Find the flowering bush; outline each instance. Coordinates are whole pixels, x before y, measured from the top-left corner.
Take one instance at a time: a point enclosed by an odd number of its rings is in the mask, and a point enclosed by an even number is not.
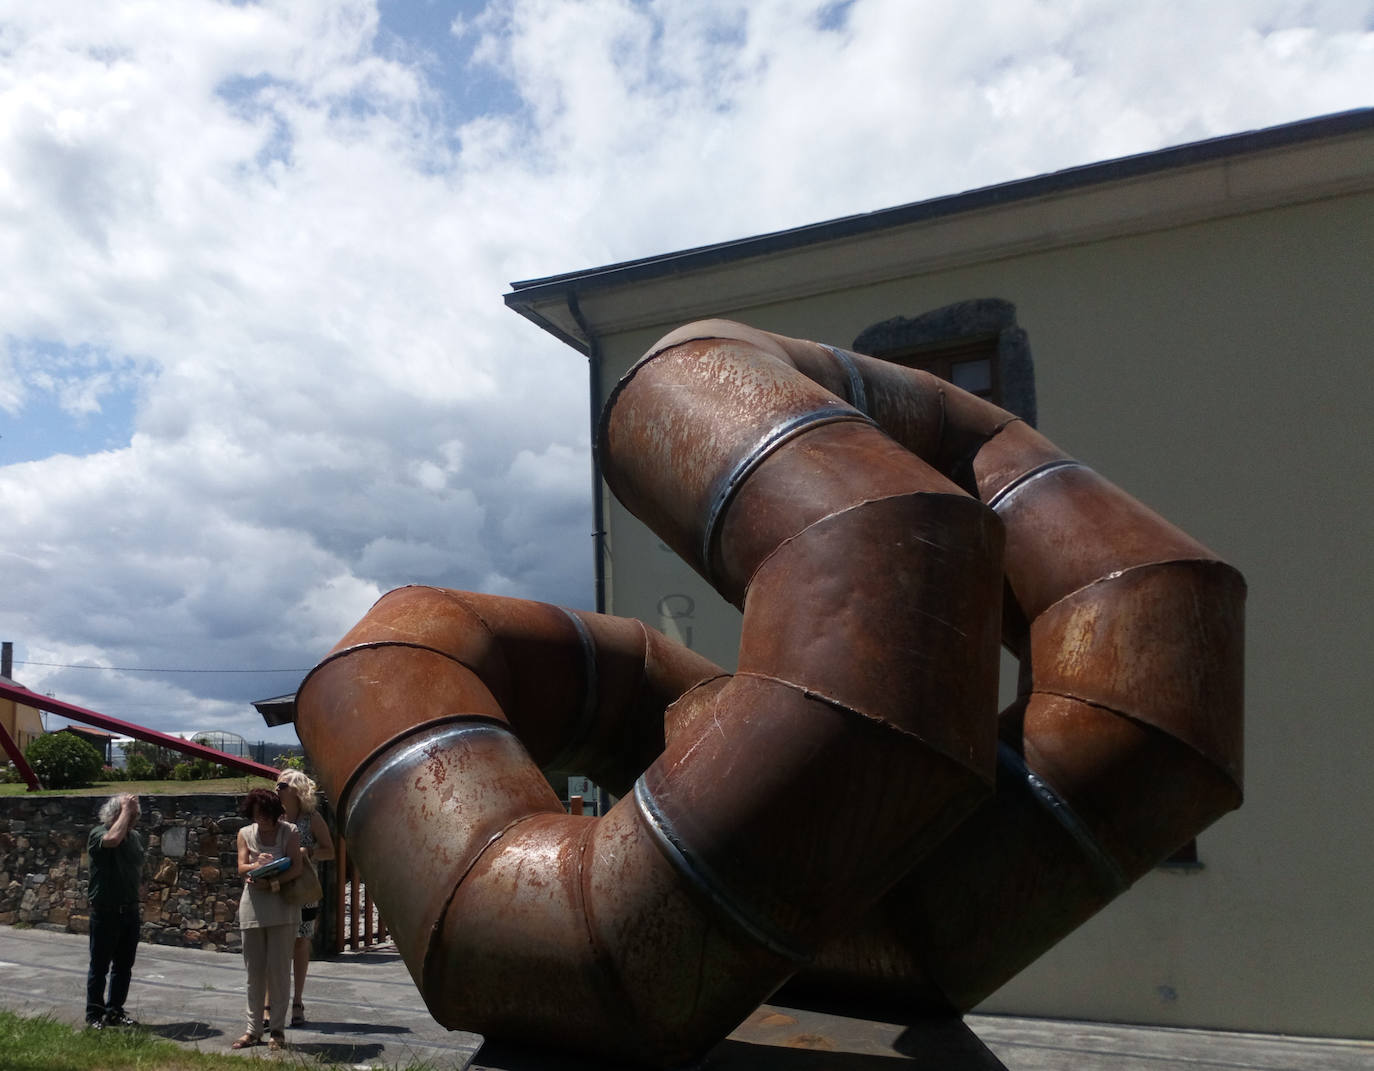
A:
[[[24,755],[46,788],[57,789],[81,787],[91,784],[101,773],[102,757],[95,747],[69,732],[56,732],[39,736],[28,745]]]

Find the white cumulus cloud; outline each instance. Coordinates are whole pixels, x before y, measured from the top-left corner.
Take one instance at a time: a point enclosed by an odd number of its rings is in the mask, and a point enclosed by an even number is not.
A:
[[[817,221],[1176,143],[1363,105],[1374,68],[1374,4],[1364,2],[1008,0],[987,8],[944,0],[498,0],[447,4],[426,0],[178,0],[177,4],[69,0],[58,4],[0,3],[0,537],[0,637],[16,642],[18,679],[40,691],[162,729],[224,728],[272,739],[247,701],[288,691],[385,589],[414,581],[591,606],[590,465],[583,360],[502,306],[509,282]]]

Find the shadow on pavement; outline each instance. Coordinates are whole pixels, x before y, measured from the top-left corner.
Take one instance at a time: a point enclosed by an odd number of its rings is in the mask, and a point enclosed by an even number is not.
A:
[[[413,1033],[411,1028],[398,1025],[388,1025],[353,1022],[341,1022],[309,1020],[300,1029],[323,1034],[394,1034]]]
[[[613,1062],[598,1058],[584,1057],[564,1050],[522,1045],[488,1039],[479,1049],[472,1065],[473,1071],[546,1071],[554,1065],[561,1071],[644,1071],[641,1066]]]
[[[718,1045],[700,1062],[693,1066],[699,1071],[833,1071],[839,1065],[846,1071],[890,1071],[899,1066],[915,1071],[945,1071],[949,1065],[895,1053],[885,1055],[838,1052],[828,1048],[784,1048],[727,1039]],[[644,1071],[644,1066],[610,1062],[594,1057],[571,1057],[566,1051],[489,1041],[477,1052],[472,1071],[546,1071],[555,1065],[561,1071]]]
[[[146,1026],[145,1029],[150,1033],[165,1039],[181,1042],[190,1042],[223,1036],[224,1031],[207,1023],[200,1021],[181,1022]]]
[[[380,1044],[337,1044],[308,1042],[288,1045],[288,1052],[314,1057],[326,1062],[346,1064],[366,1061],[381,1057],[385,1048]]]
[[[958,1066],[962,1071],[963,1065],[948,1065],[944,1063],[928,1063],[895,1053],[882,1055],[840,1052],[825,1047],[807,1048],[779,1048],[774,1046],[727,1039],[716,1047],[699,1066],[702,1071],[832,1071],[840,1060],[844,1071],[891,1071],[897,1065],[903,1065],[910,1071],[941,1071]]]
[[[352,952],[337,956],[326,958],[323,962],[346,964],[374,964],[378,963],[393,964],[400,962],[399,954],[394,951],[377,951],[373,952]]]

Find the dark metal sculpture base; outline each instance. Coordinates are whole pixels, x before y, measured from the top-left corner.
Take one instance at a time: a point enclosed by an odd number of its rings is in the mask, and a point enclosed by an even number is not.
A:
[[[815,1010],[771,1004],[762,1006],[689,1071],[1009,1071],[958,1016],[926,1019],[906,1025],[874,1021]],[[489,1041],[481,1048],[470,1071],[642,1071],[638,1067],[613,1063],[595,1057]]]

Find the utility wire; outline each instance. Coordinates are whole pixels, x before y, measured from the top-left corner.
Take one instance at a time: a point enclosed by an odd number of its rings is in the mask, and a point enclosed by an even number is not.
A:
[[[130,672],[165,673],[187,673],[191,674],[210,673],[263,674],[278,673],[306,673],[308,669],[228,669],[128,667],[85,665],[75,665],[32,661],[14,660],[14,665],[38,666],[52,668]]]

